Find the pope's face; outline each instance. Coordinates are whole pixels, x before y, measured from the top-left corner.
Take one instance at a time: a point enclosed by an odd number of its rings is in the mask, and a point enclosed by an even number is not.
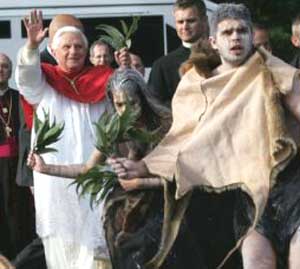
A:
[[[59,43],[57,48],[53,52],[56,59],[58,63],[59,67],[61,67],[63,71],[68,72],[76,72],[81,70],[84,66],[87,50],[80,34],[76,33],[68,32],[62,35]]]
[[[218,24],[217,31],[215,36],[210,38],[212,45],[214,49],[218,50],[223,64],[225,63],[233,67],[239,66],[241,64],[248,58],[252,49],[252,32],[250,28],[245,21],[241,20],[229,19],[225,19]]]
[[[126,90],[113,90],[112,92],[114,105],[116,112],[120,115],[122,115],[124,112],[126,108],[127,103],[129,104],[132,109],[140,113],[141,111],[141,102],[140,98],[136,93],[130,92]]]

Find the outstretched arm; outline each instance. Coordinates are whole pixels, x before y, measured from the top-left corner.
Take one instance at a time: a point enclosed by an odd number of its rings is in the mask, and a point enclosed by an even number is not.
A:
[[[37,154],[31,152],[28,157],[27,161],[27,165],[37,172],[54,176],[68,178],[74,178],[80,175],[80,174],[84,174],[98,163],[102,161],[103,161],[103,157],[101,153],[101,152],[96,149],[95,149],[91,155],[90,159],[84,164],[57,165],[47,164],[46,164],[41,156]]]
[[[145,189],[149,189],[158,188],[163,186],[163,181],[161,178],[157,177],[152,177],[150,178],[144,178],[124,179],[119,179],[119,182],[123,189],[127,191],[137,190],[138,189],[140,190]]]
[[[107,162],[109,163],[115,172],[118,176],[120,184],[126,191],[130,191],[140,189],[144,189],[157,188],[163,186],[163,182],[161,178],[153,176],[149,173],[148,169],[143,160],[138,161],[134,161],[124,158],[110,158]]]

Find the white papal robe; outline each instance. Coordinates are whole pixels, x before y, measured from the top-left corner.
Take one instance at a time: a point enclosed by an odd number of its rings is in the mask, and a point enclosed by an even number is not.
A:
[[[37,233],[43,240],[48,268],[55,269],[95,269],[94,256],[95,250],[100,248],[100,254],[106,257],[107,251],[103,229],[101,224],[102,204],[91,210],[89,203],[89,197],[79,198],[75,190],[74,185],[70,186],[72,179],[54,177],[34,172],[34,190],[36,213]],[[107,104],[106,100],[93,104],[81,103],[68,98],[54,90],[46,81],[45,77],[40,68],[40,58],[38,50],[30,50],[25,47],[19,51],[16,72],[16,81],[20,92],[29,103],[36,105],[37,115],[42,119],[44,110],[50,113],[50,119],[55,118],[57,122],[64,122],[65,126],[62,138],[52,146],[59,152],[43,154],[45,162],[51,164],[79,164],[87,161],[94,147],[95,136],[93,122],[96,122],[105,109]],[[32,142],[36,136],[33,130],[32,137]]]

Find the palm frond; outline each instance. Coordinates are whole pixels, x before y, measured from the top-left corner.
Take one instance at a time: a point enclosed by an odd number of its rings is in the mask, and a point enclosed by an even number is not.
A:
[[[54,148],[48,147],[52,144],[58,141],[61,137],[62,133],[64,129],[64,123],[61,123],[57,124],[55,119],[55,117],[51,123],[50,120],[49,113],[43,110],[43,120],[39,119],[36,113],[34,115],[34,129],[36,133],[36,136],[33,145],[33,152],[40,154],[58,151]]]

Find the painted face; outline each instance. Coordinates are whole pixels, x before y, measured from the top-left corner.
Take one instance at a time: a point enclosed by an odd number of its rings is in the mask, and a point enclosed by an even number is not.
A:
[[[198,40],[203,33],[203,32],[206,28],[207,27],[206,22],[202,21],[198,13],[198,11],[196,7],[188,7],[190,8],[180,9],[178,8],[174,10],[175,24],[178,37],[183,41],[192,43]]]
[[[238,66],[246,60],[250,53],[252,48],[252,33],[250,28],[244,20],[225,19],[218,24],[217,31],[215,37],[210,38],[212,45],[214,49],[218,50],[223,64],[226,64],[232,67]]]
[[[136,93],[130,92],[127,90],[114,90],[112,91],[113,97],[114,106],[115,108],[117,113],[120,115],[125,111],[127,103],[129,104],[131,108],[141,113],[141,102],[140,98]]]
[[[262,46],[267,50],[271,52],[271,47],[268,32],[266,30],[260,29],[255,29],[253,33],[253,45],[256,47]]]
[[[9,60],[5,56],[0,54],[0,83],[7,83],[11,75],[11,68]]]
[[[68,72],[73,72],[80,71],[83,67],[85,62],[85,58],[87,53],[87,50],[80,34],[69,32],[63,34],[57,48],[53,52],[58,64],[62,69],[63,71]]]
[[[105,45],[96,45],[93,50],[94,54],[90,58],[91,63],[95,66],[100,65],[105,65],[110,66],[110,65],[112,61],[112,56],[111,56],[109,48]]]

